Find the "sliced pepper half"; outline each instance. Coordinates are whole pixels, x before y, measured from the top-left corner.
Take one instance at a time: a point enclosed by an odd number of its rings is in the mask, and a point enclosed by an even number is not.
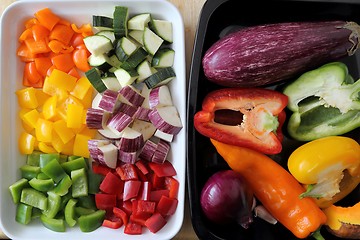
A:
[[[307,191],[302,194],[301,197],[311,197],[315,198],[318,205],[323,209],[340,200],[352,191],[360,183],[360,146],[356,141],[350,138],[341,136],[330,136],[308,142],[293,151],[288,160],[288,168],[291,174],[301,183],[306,185]]]
[[[360,100],[359,96],[360,86],[360,81],[355,82],[349,73],[346,65],[340,62],[333,62],[324,65],[314,70],[305,73],[292,83],[285,87],[283,93],[289,97],[288,107],[293,113],[289,119],[287,128],[290,136],[299,141],[308,141],[327,136],[340,135],[350,131],[360,126]]]
[[[284,110],[288,102],[287,96],[279,92],[270,89],[250,88],[226,88],[210,92],[204,99],[202,105],[202,110],[196,113],[194,117],[194,126],[198,132],[203,135],[221,142],[238,146],[247,147],[266,154],[276,154],[281,152],[283,135],[281,129],[286,117]]]

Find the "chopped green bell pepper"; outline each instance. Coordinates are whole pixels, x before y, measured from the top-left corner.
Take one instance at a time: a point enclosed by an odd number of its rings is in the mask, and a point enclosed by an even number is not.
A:
[[[34,178],[29,181],[30,186],[34,188],[34,189],[42,192],[46,192],[54,188],[54,182],[51,178],[49,179],[40,179]]]
[[[53,231],[60,232],[65,232],[66,228],[64,219],[62,219],[50,218],[43,214],[40,217],[41,221],[45,227]]]
[[[79,157],[75,159],[67,162],[65,162],[61,164],[62,168],[66,171],[67,174],[71,174],[71,171],[76,170],[83,168],[87,169],[88,167],[85,158],[81,157]]]
[[[42,210],[46,210],[48,206],[47,207],[48,203],[47,196],[43,193],[31,188],[24,188],[21,193],[21,195],[20,202],[38,208]]]
[[[42,168],[48,164],[46,163],[48,163],[54,159],[56,159],[59,163],[60,155],[61,154],[55,153],[42,153],[41,155],[40,153],[39,166]]]
[[[94,211],[96,210],[82,207],[75,207],[75,212],[77,216],[88,215],[94,212],[96,212]]]
[[[71,171],[72,187],[72,194],[73,198],[81,197],[83,196],[87,196],[88,194],[88,185],[87,174],[84,167],[80,169]]]
[[[44,215],[49,218],[54,218],[59,211],[60,210],[61,202],[61,196],[56,194],[57,193],[49,192],[48,193],[48,200],[47,209],[43,211],[43,215]]]
[[[59,160],[54,159],[50,161],[45,165],[45,166],[41,168],[41,171],[54,180],[55,183],[57,183],[61,181],[67,174],[66,173],[58,161]]]
[[[344,134],[360,126],[360,100],[359,96],[360,88],[360,81],[355,82],[349,73],[346,64],[339,62],[333,62],[324,65],[314,70],[305,73],[296,80],[285,87],[283,93],[289,97],[288,106],[292,113],[287,126],[288,133],[291,137],[300,141],[308,141],[327,136]]]
[[[72,181],[69,176],[70,175],[65,174],[65,178],[64,176],[62,179],[51,191],[61,196],[63,196],[67,194],[69,190],[69,189],[72,185]]]
[[[21,203],[20,202],[17,206],[15,221],[19,223],[27,225],[31,220],[32,218],[32,211],[33,207],[29,205]]]
[[[20,202],[21,193],[23,189],[29,187],[29,184],[27,179],[23,178],[14,183],[9,187],[9,190],[11,194],[13,202],[16,204]]]
[[[39,167],[40,165],[40,156],[42,153],[38,151],[34,151],[34,152],[28,155],[27,156],[27,164],[32,166],[36,166]]]
[[[75,218],[75,207],[77,203],[77,200],[75,199],[70,199],[66,205],[64,212],[65,214],[65,220],[67,224],[71,227],[75,226],[77,222]]]
[[[106,210],[98,210],[93,213],[87,215],[83,215],[78,218],[78,221],[80,229],[83,232],[90,232],[95,230],[101,226],[105,217]]]
[[[36,178],[37,176],[40,172],[40,167],[28,165],[27,164],[20,167],[21,173],[22,178],[27,178],[25,179],[31,180],[32,178]]]

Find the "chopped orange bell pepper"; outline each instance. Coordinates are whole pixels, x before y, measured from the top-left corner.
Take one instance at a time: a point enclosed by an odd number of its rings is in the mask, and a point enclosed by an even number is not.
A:
[[[35,16],[39,22],[49,30],[51,31],[54,27],[60,20],[60,17],[59,17],[55,14],[48,8],[45,8],[40,10],[35,13]]]

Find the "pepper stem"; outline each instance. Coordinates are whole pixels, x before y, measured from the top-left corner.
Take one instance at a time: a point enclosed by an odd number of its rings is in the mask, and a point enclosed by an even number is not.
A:
[[[321,235],[320,228],[318,229],[314,232],[313,232],[311,236],[317,240],[325,240],[325,238]]]
[[[300,200],[301,199],[306,197],[321,198],[322,196],[318,194],[313,194],[312,190],[314,189],[314,184],[309,184],[308,186],[307,184],[306,191],[299,195]]]

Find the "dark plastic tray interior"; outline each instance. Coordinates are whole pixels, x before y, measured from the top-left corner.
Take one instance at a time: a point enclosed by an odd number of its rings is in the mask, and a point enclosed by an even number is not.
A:
[[[279,223],[272,225],[256,217],[249,229],[245,230],[238,225],[234,224],[220,225],[209,222],[202,213],[199,199],[201,190],[207,179],[214,173],[220,170],[229,168],[226,163],[216,152],[209,139],[197,133],[193,126],[193,115],[201,109],[202,100],[208,92],[221,87],[205,79],[201,64],[201,60],[206,50],[225,33],[240,27],[269,23],[293,21],[339,20],[354,21],[360,23],[360,4],[341,1],[337,2],[287,1],[249,1],[227,0],[208,0],[203,8],[199,19],[192,60],[188,93],[188,118],[187,151],[188,157],[187,161],[188,185],[192,223],[195,231],[200,239],[226,239],[261,240],[284,239],[288,240],[297,239],[294,235]],[[286,138],[286,132],[284,128],[285,138],[283,144],[283,150],[280,154],[271,156],[276,161],[286,168],[286,161],[291,152],[302,143]],[[358,69],[360,52],[354,55],[340,60],[348,65],[350,73],[356,79],[360,78]],[[360,187],[357,187],[351,194],[336,205],[349,206],[355,204],[360,200]],[[327,240],[341,239],[332,235],[324,228],[320,231]],[[346,135],[360,141],[360,131],[358,129]]]

